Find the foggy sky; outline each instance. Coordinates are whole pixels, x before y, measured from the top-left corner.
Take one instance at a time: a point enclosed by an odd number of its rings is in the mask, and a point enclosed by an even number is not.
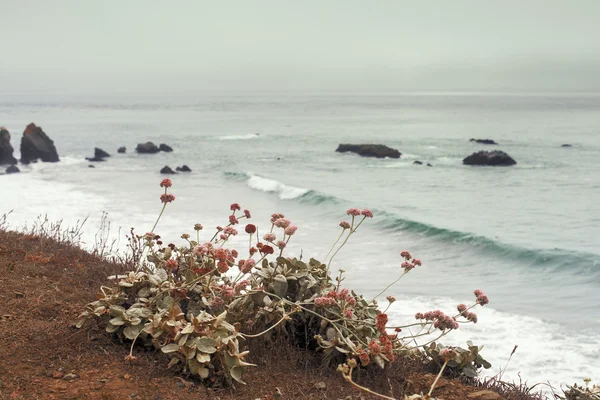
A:
[[[364,0],[166,1],[142,0],[96,1],[0,0],[0,93],[35,93],[39,92],[90,93],[241,91],[389,91],[473,90],[514,91],[600,90],[600,0],[438,0],[434,1]]]

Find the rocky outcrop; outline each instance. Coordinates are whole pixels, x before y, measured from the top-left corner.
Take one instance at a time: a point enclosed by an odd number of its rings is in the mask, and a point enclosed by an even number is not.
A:
[[[165,152],[171,152],[174,150],[169,145],[162,143],[159,146],[159,150]]]
[[[515,165],[516,161],[505,152],[496,150],[497,151],[481,151],[474,153],[463,160],[463,164],[468,165],[495,166],[506,166]]]
[[[157,153],[160,151],[159,149],[154,143],[150,142],[145,142],[147,143],[142,143],[138,144],[136,148],[136,152],[144,154],[152,154]]]
[[[0,130],[0,165],[7,164],[16,164],[17,162],[16,158],[13,155],[14,150],[10,142],[11,137],[9,131],[2,127]]]
[[[374,144],[340,144],[336,150],[338,152],[352,152],[360,155],[366,157],[370,157],[383,158],[387,157],[392,158],[399,158],[402,154],[397,150],[393,149],[384,145]]]
[[[424,163],[418,160],[415,160],[413,163],[414,164],[421,165]]]
[[[30,123],[25,130],[21,142],[21,162],[25,164],[35,161],[39,159],[44,162],[59,162],[59,157],[54,142],[48,137],[41,127],[36,126],[34,123]]]
[[[572,145],[570,144],[562,144],[561,147],[572,147]]]
[[[491,139],[476,139],[472,138],[471,137],[470,142],[474,142],[482,144],[495,145],[499,144],[498,143]]]
[[[176,172],[172,170],[169,166],[164,166],[160,171],[161,174],[175,174]]]
[[[176,171],[185,172],[191,172],[191,169],[186,165],[182,165],[184,166],[178,167],[180,166],[176,167]]]
[[[9,174],[14,173],[18,173],[20,172],[19,168],[15,165],[11,165],[6,169],[6,173]]]
[[[94,158],[87,158],[85,159],[91,162],[100,162],[107,161],[103,158],[110,157],[108,153],[103,150],[99,148],[95,148]]]
[[[118,149],[118,153],[126,153],[126,147],[119,147]]]

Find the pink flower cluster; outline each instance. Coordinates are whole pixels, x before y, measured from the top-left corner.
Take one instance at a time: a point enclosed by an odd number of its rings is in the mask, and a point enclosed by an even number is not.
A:
[[[263,239],[268,242],[274,242],[276,239],[276,235],[272,233],[268,233],[264,235]]]
[[[239,260],[238,263],[238,267],[242,273],[249,273],[255,265],[255,260],[251,259],[247,259],[249,260]]]
[[[362,215],[366,218],[373,218],[373,213],[372,211],[368,209],[364,209],[361,211],[360,209],[356,208],[351,208],[346,211],[347,215],[355,217],[358,216]]]
[[[489,300],[488,298],[483,291],[479,290],[475,290],[474,293],[474,294],[476,297],[476,303],[482,306],[489,304]]]
[[[166,178],[162,180],[160,184],[160,187],[168,188],[172,187],[172,181],[170,179]]]
[[[229,285],[223,285],[220,287],[221,291],[222,298],[226,300],[230,300],[234,298],[235,294],[235,289],[233,288]]]
[[[434,311],[430,311],[425,313],[417,313],[415,316],[416,319],[424,320],[433,322],[433,326],[443,331],[444,330],[458,329],[459,325],[457,321],[453,318],[448,316],[439,310]]]
[[[401,257],[405,259],[405,261],[401,263],[401,268],[405,270],[407,272],[413,269],[417,266],[421,266],[422,264],[421,260],[420,259],[412,258],[412,256],[410,252],[406,250],[405,250],[400,253]]]
[[[168,203],[172,202],[175,200],[175,196],[171,194],[166,193],[162,193],[160,197],[161,202],[165,204]]]
[[[315,298],[314,303],[316,307],[328,307],[336,304],[336,302],[334,298],[328,297],[319,297]]]
[[[342,227],[343,230],[350,229],[351,227],[350,223],[346,221],[341,221],[343,222],[340,222],[339,226]]]

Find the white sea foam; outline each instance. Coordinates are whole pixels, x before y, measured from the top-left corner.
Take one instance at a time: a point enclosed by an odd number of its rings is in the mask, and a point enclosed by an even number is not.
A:
[[[302,196],[308,192],[308,189],[300,188],[286,185],[276,180],[266,178],[256,175],[251,175],[247,182],[248,186],[251,188],[265,192],[277,193],[279,198],[283,200],[295,199]]]
[[[253,133],[255,134],[232,135],[221,136],[220,135],[219,140],[248,140],[257,139],[261,137],[258,133]]]
[[[439,340],[442,344],[466,347],[466,341],[470,340],[477,345],[485,345],[480,354],[493,364],[491,369],[482,371],[482,377],[490,377],[496,375],[506,366],[503,380],[519,382],[520,377],[531,386],[536,383],[549,381],[553,386],[558,387],[562,384],[580,382],[587,376],[600,376],[600,364],[596,362],[599,355],[600,337],[589,332],[572,331],[560,324],[547,322],[540,319],[528,316],[497,311],[487,306],[474,309],[478,316],[478,324],[461,324],[460,328]],[[414,312],[440,309],[449,315],[453,315],[457,312],[453,307],[458,301],[446,298],[399,298],[390,308],[390,325],[414,323]],[[508,357],[516,344],[517,349],[507,366]],[[420,337],[421,344],[434,338]],[[416,333],[418,329],[413,328],[411,332]],[[410,333],[405,329],[404,334]]]

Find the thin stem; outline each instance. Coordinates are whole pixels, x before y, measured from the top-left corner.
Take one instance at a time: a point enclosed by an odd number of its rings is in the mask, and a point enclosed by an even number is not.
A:
[[[340,235],[331,248],[324,259],[325,262],[329,256],[342,237],[346,229],[343,229]]]
[[[450,360],[446,359],[441,369],[433,383],[429,391],[427,396],[431,396],[432,393],[435,387],[445,368],[448,363],[448,361]]]
[[[373,301],[379,296],[384,293],[392,286],[400,280],[408,271],[405,270],[401,276],[396,280],[390,284],[384,289],[375,296],[374,295]]]
[[[389,400],[397,400],[397,399],[380,394],[369,389],[356,383],[352,380],[352,376],[353,368],[350,368],[348,374],[346,374],[342,373],[343,376],[345,380],[355,387],[361,390],[371,394],[378,397]]]

